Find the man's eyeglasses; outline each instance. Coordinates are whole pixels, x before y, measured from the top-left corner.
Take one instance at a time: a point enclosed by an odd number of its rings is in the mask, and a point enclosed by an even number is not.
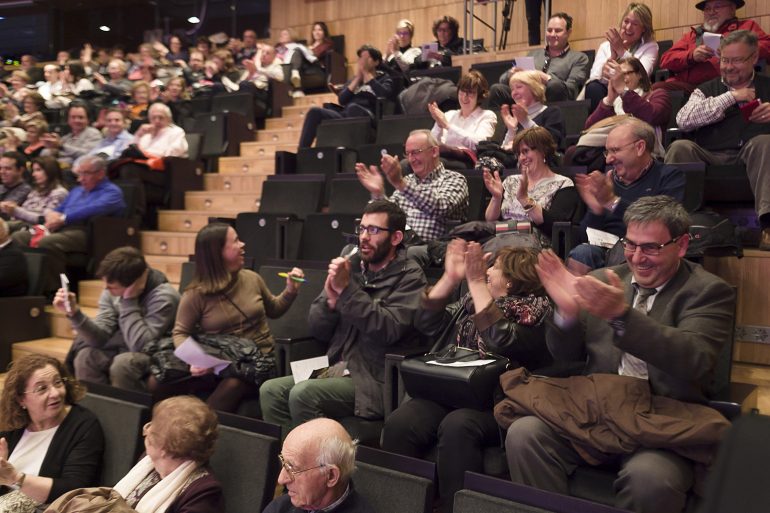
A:
[[[625,238],[620,239],[621,245],[626,253],[636,253],[637,248],[641,249],[642,254],[649,256],[658,256],[666,246],[676,243],[684,234],[673,238],[670,240],[662,244],[654,243],[648,243],[638,244]]]
[[[282,467],[288,475],[291,481],[294,481],[297,476],[302,473],[312,470],[324,467],[327,465],[323,464],[303,469],[296,469],[289,463],[285,460],[282,454],[279,454],[278,457]]]
[[[433,146],[429,146],[424,148],[412,150],[405,150],[405,155],[407,158],[418,155],[427,150],[433,148]]]
[[[618,147],[610,148],[611,147],[606,148],[604,152],[603,153],[605,157],[616,154],[625,148],[635,144],[639,140],[635,140],[635,141],[629,143]]]
[[[40,384],[36,385],[33,389],[29,391],[25,391],[24,394],[33,394],[39,396],[45,395],[49,392],[51,388],[55,388],[60,389],[65,388],[67,381],[65,378],[56,378],[49,384]]]
[[[377,226],[375,225],[362,225],[358,224],[360,225],[356,225],[354,230],[356,235],[360,235],[364,232],[368,233],[371,236],[375,236],[382,232],[390,232],[392,229]]]
[[[731,58],[720,57],[720,64],[726,64],[739,65],[745,63],[751,59],[754,55],[753,51],[751,54],[743,58],[739,57],[735,57]]]

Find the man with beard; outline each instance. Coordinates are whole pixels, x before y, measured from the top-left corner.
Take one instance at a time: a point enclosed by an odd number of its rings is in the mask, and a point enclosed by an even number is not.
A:
[[[413,320],[426,280],[421,268],[412,260],[407,258],[403,244],[406,216],[398,206],[386,200],[379,200],[368,203],[357,230],[359,242],[357,255],[334,258],[330,263],[324,290],[312,304],[308,316],[310,330],[315,338],[326,343],[330,366],[318,377],[295,384],[293,375],[269,380],[260,387],[260,402],[264,421],[281,425],[284,437],[292,427],[317,417],[339,418],[353,415],[368,419],[382,419],[384,412],[383,393],[385,353],[396,347],[414,345],[418,338],[413,326]]]
[[[643,121],[633,118],[620,123],[608,134],[604,152],[607,164],[606,174],[595,171],[587,175],[575,175],[575,181],[580,195],[587,207],[587,212],[581,224],[581,235],[589,228],[600,230],[621,237],[625,235],[626,227],[623,217],[627,207],[642,196],[667,195],[681,202],[684,198],[685,182],[684,174],[674,166],[665,165],[654,160],[651,153],[654,148],[655,134],[654,129]],[[606,249],[597,245],[581,244],[572,250],[569,255],[568,266],[571,271],[581,275],[605,265]]]
[[[741,30],[733,32],[724,37],[721,42],[720,63],[721,77],[706,82],[693,91],[688,101],[677,114],[677,124],[682,131],[692,133],[692,140],[679,140],[672,143],[665,156],[665,163],[702,161],[709,165],[729,165],[744,162],[755,200],[755,208],[759,217],[761,231],[760,250],[770,250],[770,174],[768,170],[770,159],[770,78],[754,73],[754,66],[758,59],[758,38],[753,32]],[[753,108],[755,100],[759,100],[759,105]]]
[[[770,35],[766,34],[758,24],[752,20],[740,20],[736,18],[736,9],[744,6],[744,0],[707,0],[698,2],[695,7],[703,12],[703,24],[690,30],[666,52],[661,57],[660,67],[671,71],[671,76],[664,82],[655,84],[655,89],[660,87],[670,90],[682,90],[689,94],[699,85],[707,81],[720,76],[720,61],[717,53],[703,43],[703,34],[707,32],[720,34],[724,37],[733,31],[748,30],[758,35],[759,59],[770,59]]]

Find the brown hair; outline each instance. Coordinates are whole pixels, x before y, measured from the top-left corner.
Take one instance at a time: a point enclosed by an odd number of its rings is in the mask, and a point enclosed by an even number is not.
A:
[[[630,55],[629,57],[622,58],[617,61],[619,65],[620,64],[626,63],[632,68],[633,72],[637,74],[640,78],[640,84],[644,92],[649,92],[652,88],[649,76],[646,70],[639,59]]]
[[[534,248],[514,247],[503,247],[495,254],[495,262],[500,260],[500,268],[503,274],[509,281],[511,285],[508,289],[508,295],[526,296],[529,295],[545,295],[545,291],[542,285],[535,269],[538,259],[539,250]]]
[[[156,428],[150,436],[157,437],[157,444],[173,458],[190,459],[199,463],[206,463],[213,453],[215,443],[218,437],[218,420],[216,414],[201,399],[191,396],[176,396],[164,400],[156,404],[153,409],[152,425]]]
[[[444,16],[434,21],[432,27],[432,31],[433,35],[437,38],[437,32],[440,25],[444,23],[448,24],[450,29],[452,33],[452,40],[458,38],[459,26],[459,22],[454,18],[450,16]]]
[[[145,271],[148,267],[144,257],[138,249],[130,246],[125,246],[114,249],[104,256],[97,269],[95,277],[104,279],[108,282],[116,282],[125,287],[127,287],[134,283]]]
[[[86,389],[72,376],[64,365],[58,360],[49,356],[35,354],[31,354],[14,361],[9,368],[0,400],[0,431],[10,431],[26,427],[31,421],[27,411],[20,406],[19,401],[24,394],[28,381],[34,372],[49,365],[53,366],[64,381],[66,390],[65,403],[72,405],[85,396]]]
[[[554,162],[557,148],[554,140],[550,132],[546,129],[540,126],[536,126],[520,131],[515,137],[513,143],[513,147],[517,152],[521,143],[526,144],[530,149],[540,151],[543,155],[547,162]]]
[[[45,185],[41,187],[37,187],[38,191],[43,194],[48,194],[55,188],[61,184],[62,178],[62,172],[57,159],[51,156],[43,156],[32,159],[32,165],[38,164],[44,172],[46,176],[46,181]],[[32,125],[29,122],[27,126]]]
[[[226,268],[223,258],[222,253],[226,241],[229,225],[222,223],[209,223],[198,232],[195,241],[195,270],[193,278],[186,290],[197,288],[204,294],[213,294],[221,292],[230,284],[232,277]]]
[[[482,100],[487,98],[489,91],[489,86],[487,81],[483,75],[476,70],[471,70],[462,75],[457,85],[458,91],[475,91],[477,94],[477,104],[479,104]]]

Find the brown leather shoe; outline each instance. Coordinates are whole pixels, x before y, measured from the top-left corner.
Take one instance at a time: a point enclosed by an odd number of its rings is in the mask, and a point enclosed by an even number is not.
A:
[[[759,249],[763,251],[770,251],[770,227],[762,229],[760,239],[759,245]]]

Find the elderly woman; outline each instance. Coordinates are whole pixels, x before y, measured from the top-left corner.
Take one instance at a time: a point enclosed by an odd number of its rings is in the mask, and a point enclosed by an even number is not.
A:
[[[545,320],[553,309],[536,273],[537,251],[530,248],[503,248],[496,254],[493,267],[487,268],[480,245],[455,239],[447,247],[444,273],[435,286],[426,291],[414,325],[428,336],[440,336],[433,349],[439,350],[451,345],[506,357],[514,364],[536,369],[551,362],[545,342]],[[483,472],[483,447],[500,444],[499,431],[491,410],[484,411],[468,408],[457,409],[427,399],[413,398],[396,409],[385,422],[382,437],[382,449],[422,459],[437,444],[440,502],[439,511],[451,511],[453,494],[462,487],[464,471]],[[464,279],[470,292],[457,302],[449,304],[450,299]]]
[[[384,62],[394,69],[399,69],[405,73],[414,68],[416,58],[421,55],[421,48],[412,46],[412,41],[414,34],[414,26],[413,22],[407,19],[402,19],[398,21],[395,29],[395,33],[388,41],[386,45],[386,52]]]
[[[200,230],[195,239],[195,273],[180,302],[173,334],[174,345],[179,346],[191,337],[222,352],[223,357],[234,362],[230,367],[215,375],[214,370],[190,366],[189,371],[193,378],[178,385],[162,382],[154,375],[147,386],[159,397],[194,391],[212,392],[207,401],[213,409],[235,412],[244,396],[256,394],[262,382],[274,376],[274,342],[267,323],[267,318],[277,318],[284,314],[295,300],[303,271],[295,267],[288,273],[285,290],[275,297],[258,274],[244,268],[244,245],[233,228],[223,223],[210,223]],[[235,353],[249,354],[253,357],[246,367]]]
[[[48,132],[49,127],[46,121],[39,119],[33,119],[24,124],[24,128],[26,132],[26,141],[19,147],[19,151],[23,153],[28,159],[35,158],[40,156],[45,147],[44,138],[43,136]]]
[[[134,135],[134,143],[146,156],[163,157],[171,156],[182,157],[187,157],[188,146],[184,131],[181,127],[174,125],[170,108],[162,103],[153,103],[148,110],[149,123],[141,125]]]
[[[129,93],[132,86],[132,82],[126,78],[127,66],[123,60],[116,58],[109,61],[107,68],[108,75],[107,79],[99,73],[93,73],[93,80],[99,85],[101,89],[113,98],[121,98]]]
[[[463,74],[458,83],[458,101],[461,109],[442,112],[435,101],[428,105],[428,109],[435,122],[431,132],[441,145],[441,157],[455,161],[444,163],[448,169],[464,168],[472,168],[475,163],[475,156],[476,148],[479,142],[491,138],[494,133],[497,122],[497,117],[494,112],[480,108],[480,104],[487,96],[489,89],[486,79],[476,69]]]
[[[653,73],[658,57],[658,44],[655,40],[653,22],[653,16],[650,8],[645,3],[633,2],[628,5],[621,18],[619,28],[609,28],[605,35],[606,39],[598,48],[585,89],[585,98],[591,101],[591,110],[595,109],[601,100],[607,93],[607,85],[611,78],[613,69],[608,63],[626,57],[634,56],[638,58],[649,75]]]
[[[556,146],[549,132],[541,127],[532,127],[516,135],[513,145],[518,153],[518,163],[520,174],[509,175],[503,182],[500,177],[501,165],[484,161],[480,162],[483,172],[484,183],[492,197],[486,209],[485,217],[488,222],[503,220],[525,221],[531,223],[537,231],[541,243],[545,246],[550,245],[551,233],[554,222],[572,220],[580,201],[572,180],[553,171],[549,165],[555,158]]]
[[[9,488],[11,493],[0,497],[0,511],[32,512],[38,504],[48,503],[70,489],[97,485],[104,451],[104,436],[98,421],[92,413],[75,403],[86,394],[84,388],[72,378],[62,363],[51,357],[40,355],[29,355],[15,361],[7,375],[0,400],[0,484]]]
[[[34,187],[22,205],[9,201],[0,202],[0,210],[16,221],[11,223],[11,230],[14,231],[26,225],[42,224],[45,213],[56,208],[68,195],[67,189],[62,186],[62,175],[60,167],[56,159],[52,157],[38,157],[33,160],[32,167],[32,176]]]

